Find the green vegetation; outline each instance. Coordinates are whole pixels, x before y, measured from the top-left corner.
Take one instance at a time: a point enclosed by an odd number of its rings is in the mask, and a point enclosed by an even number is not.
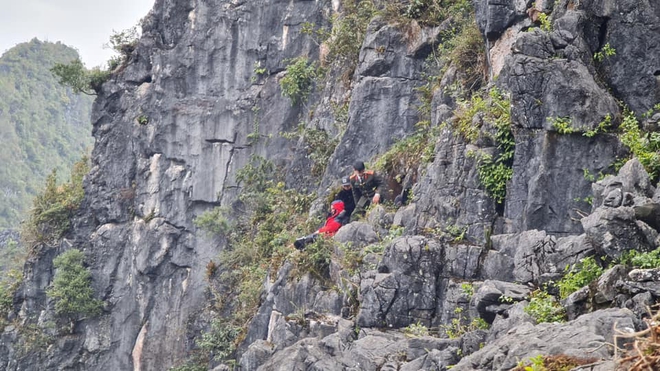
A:
[[[474,286],[470,283],[465,282],[467,283],[461,283],[461,290],[465,296],[466,295],[469,298],[467,299],[471,299],[474,294]]]
[[[462,316],[463,308],[457,307],[454,312],[458,316],[455,318],[453,318],[450,325],[442,325],[440,326],[445,332],[447,336],[451,339],[459,338],[466,333],[478,330],[486,330],[489,328],[489,324],[486,321],[479,317],[472,320],[469,324],[465,324]]]
[[[480,88],[486,79],[486,57],[483,46],[484,41],[475,21],[471,20],[463,25],[457,33],[441,46],[448,49],[448,53],[447,57],[450,62],[457,67],[461,74],[460,77],[464,90],[469,92]]]
[[[555,355],[539,355],[530,358],[526,361],[520,361],[516,368],[512,369],[512,371],[569,371],[575,369],[579,369],[579,366],[593,364],[599,360],[596,358],[579,358],[563,354],[557,354]]]
[[[583,259],[582,259],[577,263],[566,267],[564,276],[557,284],[560,291],[560,298],[564,299],[574,292],[598,278],[603,272],[603,268],[601,268],[593,257],[588,257]]]
[[[280,80],[280,84],[282,91],[282,95],[291,99],[293,105],[294,104],[306,101],[308,96],[311,92],[314,80],[318,76],[319,72],[315,62],[310,63],[305,57],[300,57],[289,61],[289,63],[286,69],[286,75]]]
[[[80,250],[72,249],[61,254],[53,260],[53,264],[56,270],[52,285],[46,292],[47,296],[55,300],[55,310],[57,314],[69,316],[88,315],[94,316],[100,314],[102,307],[102,302],[94,297],[93,291],[91,287],[91,274],[89,270],[84,267],[84,255]]]
[[[423,25],[433,26],[437,26],[450,17],[454,17],[458,14],[468,12],[472,9],[470,1],[464,0],[412,0],[407,3],[401,4],[394,2],[386,4],[391,8],[385,10],[390,17],[395,17],[400,14],[407,18],[416,20]]]
[[[609,131],[612,119],[610,114],[607,114],[597,127],[593,129],[589,129],[584,127],[579,128],[575,128],[572,126],[571,117],[548,117],[547,119],[551,124],[551,125],[556,132],[563,135],[575,133],[579,131],[583,131],[583,136],[590,138],[600,133],[604,133]]]
[[[525,312],[535,319],[537,323],[546,322],[564,322],[566,319],[566,314],[564,309],[558,302],[555,297],[543,290],[539,289],[531,293],[529,304],[524,309]]]
[[[220,234],[227,239],[227,247],[218,260],[220,263],[219,274],[214,273],[209,276],[212,285],[222,285],[224,295],[216,295],[214,299],[218,310],[231,311],[231,316],[217,319],[218,322],[212,325],[212,332],[220,332],[223,342],[232,337],[235,344],[241,341],[245,335],[246,325],[255,313],[260,303],[260,297],[267,274],[277,270],[285,259],[293,261],[299,274],[307,272],[319,273],[324,271],[325,258],[324,239],[320,238],[317,244],[309,244],[304,252],[299,252],[290,246],[295,238],[309,233],[318,227],[318,220],[307,221],[307,213],[315,195],[305,195],[293,190],[285,188],[282,181],[283,174],[270,162],[255,155],[247,166],[237,172],[237,182],[242,186],[239,198],[240,212],[235,215],[228,209],[215,208],[201,215],[195,220],[196,225],[210,233]],[[219,351],[231,353],[229,347],[224,346],[212,351],[217,356]],[[197,343],[206,344],[203,336]],[[213,326],[224,331],[213,330]],[[217,345],[217,341],[208,343]],[[208,335],[215,339],[215,335]]]
[[[623,254],[620,260],[620,264],[623,264],[632,267],[636,268],[649,269],[660,268],[660,249],[657,249],[650,252],[642,252],[635,250],[631,250]]]
[[[96,95],[100,91],[102,84],[108,80],[110,76],[110,72],[96,67],[88,71],[80,59],[76,59],[67,64],[61,64],[59,63],[52,67],[51,71],[57,78],[59,83],[64,86],[71,88],[74,93],[82,93],[88,95]]]
[[[540,23],[540,27],[543,31],[547,32],[551,32],[553,28],[552,27],[552,21],[551,16],[545,13],[540,13],[538,19]]]
[[[90,115],[92,98],[75,95],[71,90],[59,85],[49,69],[57,63],[78,58],[77,51],[60,43],[42,42],[35,39],[27,43],[20,44],[4,53],[0,60],[0,163],[0,228],[17,227],[20,221],[25,218],[33,197],[37,194],[47,176],[55,168],[60,175],[68,177],[69,170],[93,142],[91,135]]]
[[[616,55],[616,49],[614,49],[609,43],[605,43],[599,52],[594,53],[593,59],[598,62],[603,62],[605,59],[610,57]]]
[[[328,163],[329,159],[339,142],[340,136],[331,137],[326,130],[313,128],[306,128],[304,124],[300,124],[295,132],[289,133],[281,133],[281,136],[290,139],[297,139],[302,138],[304,143],[304,149],[312,163],[311,174],[317,177],[322,176]]]
[[[571,119],[568,117],[549,117],[548,120],[551,124],[554,129],[560,134],[571,134],[575,132],[575,129],[571,125]]]
[[[359,51],[366,34],[366,30],[370,20],[377,14],[376,6],[372,0],[346,0],[342,2],[342,10],[340,14],[332,17],[330,31],[319,29],[321,30],[309,31],[314,29],[314,25],[308,25],[307,32],[313,35],[318,42],[325,42],[328,47],[328,53],[324,61],[332,61],[340,65],[346,66],[345,76],[350,76],[353,72],[358,61]]]
[[[202,351],[213,354],[213,358],[216,360],[221,360],[229,358],[235,350],[235,341],[240,332],[240,329],[224,322],[220,320],[213,320],[211,324],[211,330],[202,334],[201,339],[197,339],[197,344]]]
[[[633,111],[625,109],[623,120],[619,127],[621,131],[619,138],[623,144],[627,146],[635,157],[637,157],[648,173],[652,181],[657,181],[660,171],[660,133],[656,132],[646,133],[641,130],[639,123]]]
[[[375,162],[375,168],[395,178],[408,174],[416,174],[420,166],[427,164],[433,161],[434,157],[435,143],[439,135],[439,127],[431,127],[430,121],[422,121],[416,124],[416,132],[398,141],[391,146],[388,151],[381,155]]]
[[[603,120],[599,124],[596,128],[592,130],[588,130],[583,133],[583,136],[590,138],[594,136],[599,133],[604,133],[609,131],[611,124],[611,122],[612,118],[610,114],[607,114]]]
[[[495,156],[481,153],[474,154],[479,162],[479,180],[486,190],[498,204],[502,204],[506,196],[506,185],[513,175],[512,165],[515,146],[515,141],[511,132],[510,101],[498,90],[494,88],[489,93],[490,99],[486,100],[477,94],[473,95],[470,101],[463,101],[459,103],[459,107],[455,113],[456,119],[452,127],[470,143],[476,142],[481,130],[481,126],[474,126],[475,115],[480,115],[480,121],[492,125],[496,132],[490,135],[497,145],[498,151]]]
[[[268,69],[264,67],[261,66],[261,62],[257,61],[255,61],[253,71],[253,75],[251,78],[251,82],[254,83],[258,81],[260,77],[268,74]]]
[[[13,299],[16,292],[22,281],[23,277],[22,272],[17,267],[9,269],[7,268],[0,272],[0,327],[4,327],[7,323],[6,320],[9,314],[13,309]]]
[[[139,38],[138,25],[123,31],[117,32],[110,36],[110,41],[109,45],[118,55],[111,58],[107,64],[107,70],[96,67],[88,70],[78,57],[68,62],[57,63],[51,68],[51,72],[57,77],[59,83],[70,88],[76,93],[82,93],[88,95],[96,95],[100,91],[102,86],[110,77],[112,72],[125,65],[136,46]]]
[[[418,321],[417,323],[411,324],[402,330],[405,335],[409,337],[419,337],[428,336],[429,334],[429,329]]]
[[[84,196],[84,190],[82,184],[83,178],[89,170],[88,159],[85,157],[75,164],[71,172],[70,182],[57,186],[57,173],[55,169],[47,178],[44,190],[33,198],[33,207],[27,221],[23,226],[22,239],[31,247],[38,243],[52,242],[58,239],[69,229],[71,220]]]

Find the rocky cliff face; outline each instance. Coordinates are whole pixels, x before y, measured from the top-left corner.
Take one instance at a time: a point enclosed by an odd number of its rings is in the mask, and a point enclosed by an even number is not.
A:
[[[365,263],[353,276],[335,264],[328,274],[338,289],[334,291],[311,276],[294,280],[287,264],[265,283],[261,305],[238,352],[241,369],[441,370],[458,363],[455,369],[511,369],[521,357],[565,352],[567,348],[550,348],[551,342],[569,344],[574,356],[586,357],[592,341],[612,341],[612,323],[639,329],[642,306],[658,298],[657,281],[622,274],[610,276],[616,291],[597,291],[566,299],[572,324],[538,324],[522,310],[530,288],[561,277],[566,267],[589,255],[617,257],[628,249],[652,250],[658,247],[656,216],[636,209],[654,210],[658,195],[640,162],[631,162],[618,173],[593,185],[585,174],[614,173],[613,162],[628,154],[614,131],[624,115],[618,101],[641,114],[660,100],[658,4],[625,0],[535,2],[475,0],[477,23],[487,46],[491,83],[510,96],[511,129],[516,144],[504,201],[499,206],[482,185],[475,151],[497,153],[497,144],[487,140],[469,142],[448,125],[459,103],[449,92],[457,70],[449,65],[431,103],[431,127],[438,127],[433,162],[420,166],[412,203],[393,213],[377,208],[365,220],[344,226],[334,239],[361,248],[385,243],[383,254],[366,254]],[[215,206],[230,206],[240,190],[235,174],[256,154],[269,159],[282,168],[290,188],[318,188],[319,201],[339,176],[347,174],[354,159],[371,160],[414,132],[422,116],[417,89],[425,84],[425,61],[443,39],[447,26],[402,25],[380,16],[372,20],[360,49],[358,65],[348,81],[338,79],[342,72],[334,66],[304,104],[294,104],[280,93],[287,60],[301,56],[317,61],[324,50],[302,30],[306,22],[324,26],[342,8],[340,2],[259,0],[248,2],[157,1],[143,26],[143,35],[125,68],[104,85],[95,103],[93,121],[96,143],[85,185],[86,197],[70,237],[59,246],[43,246],[26,263],[24,285],[15,300],[18,320],[44,329],[53,318],[52,305],[43,292],[52,280],[52,258],[72,246],[84,251],[93,277],[93,287],[105,304],[102,315],[73,323],[69,334],[55,336],[53,346],[33,357],[18,347],[21,331],[11,326],[4,330],[0,359],[6,369],[162,370],[179,364],[190,355],[208,299],[206,267],[226,245],[224,239],[205,236],[192,221]],[[312,165],[301,143],[278,134],[294,130],[301,123],[341,136],[320,179],[310,174]],[[396,330],[414,324],[433,326],[467,323],[480,317],[492,327],[453,339],[424,336],[411,338]],[[334,125],[342,120],[330,106],[348,103],[348,121],[343,132]],[[533,9],[550,14],[550,28],[533,27]],[[430,232],[451,227],[464,231],[456,242]],[[404,236],[384,242],[378,241],[391,226],[403,226]],[[300,308],[307,308],[302,325],[287,319]],[[604,347],[589,356],[611,360],[611,350]],[[594,61],[606,44],[617,53]],[[596,132],[608,116],[611,121],[610,133]],[[585,312],[608,306],[619,307],[579,317]],[[561,118],[570,118],[561,130],[552,123]],[[474,295],[467,295],[464,282],[475,288]],[[593,196],[593,208],[583,200]]]

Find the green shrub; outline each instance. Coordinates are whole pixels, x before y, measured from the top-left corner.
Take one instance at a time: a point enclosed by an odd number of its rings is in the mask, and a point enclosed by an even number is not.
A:
[[[631,250],[623,254],[619,263],[636,268],[647,269],[652,269],[660,267],[660,249],[657,249],[650,252],[642,252],[635,250]]]
[[[457,35],[452,40],[452,48],[449,52],[449,59],[458,69],[462,73],[461,82],[466,91],[472,91],[480,88],[486,79],[487,69],[487,61],[484,46],[484,41],[475,21],[470,21],[465,24]]]
[[[478,330],[486,330],[489,328],[489,324],[486,321],[479,317],[472,320],[469,324],[465,324],[463,320],[462,314],[463,310],[462,308],[457,308],[453,311],[459,317],[453,318],[450,325],[442,325],[440,326],[445,332],[450,339],[458,338],[467,333]]]
[[[22,282],[23,278],[22,272],[17,268],[12,268],[1,272],[0,277],[0,327],[4,327],[6,324],[6,320],[8,316],[13,310],[13,301],[16,291]]]
[[[412,0],[408,2],[387,2],[387,6],[391,7],[387,11],[392,18],[399,14],[408,19],[415,19],[418,23],[429,26],[435,26],[439,25],[446,19],[459,17],[463,14],[468,12],[472,9],[472,5],[469,0]]]
[[[538,18],[541,25],[540,26],[541,29],[546,32],[551,32],[552,30],[552,21],[551,16],[545,13],[540,13]]]
[[[230,220],[227,216],[229,212],[226,208],[216,207],[203,213],[194,219],[194,225],[212,235],[227,235],[231,231],[232,227]]]
[[[462,293],[468,297],[470,300],[474,294],[474,285],[473,287],[472,283],[467,283],[467,282],[461,284],[461,289]]]
[[[310,93],[313,85],[314,80],[318,74],[316,63],[310,63],[305,56],[290,60],[286,70],[286,75],[280,80],[280,84],[282,91],[282,95],[291,99],[292,104],[305,101]]]
[[[346,74],[351,75],[358,61],[359,52],[366,34],[367,27],[371,19],[376,15],[377,11],[373,1],[369,0],[346,0],[341,2],[343,8],[341,14],[332,18],[332,28],[330,32],[327,36],[328,54],[326,60],[333,61],[343,65],[347,65],[347,69]]]
[[[295,132],[289,133],[281,133],[282,137],[293,139],[303,138],[305,149],[307,156],[312,162],[311,175],[318,177],[323,175],[329,159],[339,142],[339,136],[331,137],[324,129],[306,128],[304,124],[300,124]]]
[[[594,53],[593,57],[595,61],[600,62],[601,62],[605,59],[610,57],[616,55],[616,49],[612,47],[609,43],[606,43],[601,49],[599,52]]]
[[[322,280],[329,278],[329,269],[334,246],[333,242],[326,238],[319,236],[314,242],[305,246],[304,253],[296,255],[294,259],[298,271],[303,273],[308,272]]]
[[[197,344],[204,352],[212,353],[215,360],[223,360],[229,358],[235,350],[235,341],[240,333],[241,329],[218,319],[212,321],[210,331],[202,333],[201,339],[197,339]]]
[[[537,323],[546,322],[564,322],[566,319],[566,314],[564,309],[553,296],[544,291],[539,289],[531,293],[529,304],[524,309],[525,312],[535,319]]]
[[[577,263],[571,266],[567,266],[566,268],[564,277],[557,283],[560,291],[560,298],[564,299],[574,292],[601,276],[603,269],[597,263],[593,257],[589,257],[582,259]]]
[[[55,169],[47,178],[45,189],[33,199],[33,207],[30,213],[28,221],[24,224],[22,233],[24,241],[31,246],[37,243],[51,242],[60,238],[67,232],[74,214],[79,207],[85,194],[82,184],[83,178],[89,170],[88,160],[85,156],[81,161],[77,162],[72,169],[70,181],[62,185],[57,186],[57,174]]]
[[[660,133],[656,132],[648,133],[642,132],[637,119],[632,111],[625,109],[623,120],[619,127],[621,131],[619,137],[622,143],[627,146],[635,157],[637,157],[651,177],[652,181],[656,181],[660,172]]]
[[[554,129],[560,134],[571,134],[575,132],[575,129],[571,125],[571,119],[568,117],[549,117],[548,120],[551,124]]]
[[[418,321],[417,323],[413,324],[411,324],[403,329],[403,333],[409,337],[419,337],[428,336],[429,334],[429,329]]]
[[[97,67],[87,70],[79,58],[67,64],[56,63],[51,70],[61,85],[70,87],[76,93],[82,93],[88,95],[97,95],[101,90],[101,85],[110,78],[110,72],[102,70]]]
[[[240,188],[238,212],[231,215],[232,223],[229,229],[226,224],[230,217],[229,211],[217,208],[203,214],[194,221],[197,226],[211,233],[221,233],[227,240],[227,247],[220,255],[219,262],[221,274],[215,274],[212,279],[225,287],[224,295],[215,297],[219,308],[231,311],[231,316],[225,320],[228,325],[241,329],[236,338],[237,343],[245,336],[246,325],[255,313],[260,303],[263,285],[268,274],[278,269],[285,259],[295,260],[290,256],[298,252],[291,245],[294,239],[318,228],[318,220],[308,220],[307,213],[315,195],[305,195],[291,189],[286,189],[282,181],[283,173],[276,168],[273,163],[255,155],[246,166],[237,172],[236,178]],[[315,259],[306,258],[297,269],[301,272],[314,266],[314,264],[305,265]],[[311,250],[306,250],[300,255],[307,255]]]
[[[46,292],[47,296],[55,300],[55,310],[57,314],[64,315],[89,315],[93,316],[101,313],[102,302],[94,297],[91,285],[91,274],[88,269],[83,266],[84,256],[82,252],[76,249],[71,249],[61,254],[53,260],[53,264],[56,270],[52,285]]]
[[[423,121],[416,124],[417,129],[415,133],[397,141],[383,154],[375,161],[375,168],[392,177],[400,181],[397,177],[410,174],[415,178],[420,167],[433,161],[435,154],[435,143],[439,136],[439,127],[431,127],[430,121]]]
[[[485,100],[477,94],[473,95],[470,101],[463,101],[459,103],[459,107],[455,113],[456,118],[453,125],[456,131],[469,143],[475,142],[481,132],[482,127],[474,125],[474,119],[476,115],[481,115],[481,121],[491,124],[495,128],[495,132],[492,136],[497,145],[498,151],[494,157],[487,154],[474,154],[479,164],[478,171],[480,182],[498,204],[502,204],[506,196],[506,185],[513,175],[512,165],[515,148],[515,140],[511,131],[510,102],[498,89],[494,88],[489,91],[489,99]]]

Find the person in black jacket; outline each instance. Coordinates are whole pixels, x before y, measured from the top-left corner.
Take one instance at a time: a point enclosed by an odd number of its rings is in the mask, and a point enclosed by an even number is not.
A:
[[[342,189],[335,195],[334,199],[343,201],[344,205],[344,212],[339,217],[340,222],[344,225],[350,223],[350,217],[353,212],[355,208],[355,203],[352,190],[351,182],[349,177],[343,177],[341,180],[342,185]]]
[[[371,203],[378,204],[381,199],[381,195],[385,188],[383,180],[372,170],[365,170],[365,164],[361,161],[356,161],[353,165],[354,173],[350,177],[353,195],[356,206],[356,211],[363,214]]]

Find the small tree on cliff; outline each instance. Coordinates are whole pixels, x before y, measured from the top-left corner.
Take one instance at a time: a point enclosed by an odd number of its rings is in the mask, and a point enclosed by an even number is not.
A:
[[[83,266],[84,258],[84,254],[79,250],[75,249],[71,249],[58,256],[53,260],[53,264],[56,269],[55,276],[51,287],[46,292],[47,296],[55,300],[55,310],[57,314],[68,316],[87,315],[95,316],[100,313],[103,302],[95,298],[91,286],[91,274],[88,269]]]

